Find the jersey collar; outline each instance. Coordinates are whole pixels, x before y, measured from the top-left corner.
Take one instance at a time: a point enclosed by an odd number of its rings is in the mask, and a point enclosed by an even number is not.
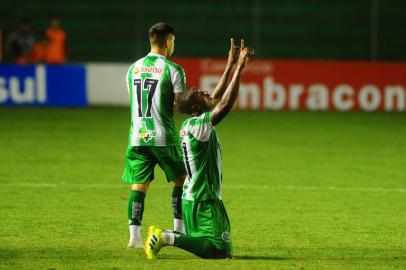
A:
[[[165,58],[166,57],[160,54],[156,53],[149,52],[151,53],[148,53],[148,56],[153,56]]]

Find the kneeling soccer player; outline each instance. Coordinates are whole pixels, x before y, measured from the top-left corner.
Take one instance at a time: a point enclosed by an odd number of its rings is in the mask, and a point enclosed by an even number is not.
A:
[[[178,106],[180,111],[192,116],[183,123],[180,133],[182,140],[183,154],[187,175],[183,189],[182,208],[186,231],[186,235],[175,231],[163,230],[154,226],[149,227],[147,240],[144,247],[148,259],[154,259],[163,246],[174,246],[190,252],[202,258],[222,259],[227,258],[232,258],[232,247],[230,231],[230,223],[221,198],[221,184],[222,180],[221,161],[221,148],[214,128],[228,113],[232,108],[238,95],[241,74],[249,57],[254,54],[251,48],[244,48],[244,41],[241,39],[241,48],[235,46],[232,39],[228,59],[227,66],[221,79],[211,96],[205,92],[195,89],[189,89],[183,92],[178,100]],[[232,67],[236,63],[236,68],[231,80],[228,84]]]

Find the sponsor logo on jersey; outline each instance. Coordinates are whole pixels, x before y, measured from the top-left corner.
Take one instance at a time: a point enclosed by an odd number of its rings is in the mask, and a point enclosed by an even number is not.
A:
[[[142,67],[141,70],[142,73],[148,73],[161,74],[163,70],[164,69],[160,67],[160,68],[152,66],[153,67]]]
[[[145,143],[149,141],[158,135],[158,131],[156,130],[151,130],[147,128],[145,120],[144,122],[143,120],[141,128],[138,130],[138,134],[139,138],[143,139]]]
[[[137,67],[135,67],[133,71],[134,74],[138,74],[140,71],[141,70]]]
[[[222,237],[223,241],[229,243],[227,242],[231,242],[231,239],[230,232],[226,231],[222,233]]]
[[[182,137],[187,135],[187,131],[185,130],[181,130],[179,133],[180,137],[181,135]]]

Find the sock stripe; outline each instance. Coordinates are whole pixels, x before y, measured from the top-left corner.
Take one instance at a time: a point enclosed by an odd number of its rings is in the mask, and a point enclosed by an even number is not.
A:
[[[175,186],[173,189],[172,196],[172,205],[174,217],[176,219],[182,219],[182,195],[183,191],[182,187]]]
[[[136,190],[132,190],[129,197],[128,204],[128,215],[129,225],[136,225],[140,226],[142,221],[144,209],[145,193]]]

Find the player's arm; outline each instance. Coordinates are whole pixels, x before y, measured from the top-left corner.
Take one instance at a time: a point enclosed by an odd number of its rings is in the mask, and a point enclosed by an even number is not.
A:
[[[126,86],[129,98],[131,97],[130,90],[130,83],[133,83],[129,81],[131,80],[130,79],[131,74],[130,71],[131,71],[133,66],[135,65],[133,63],[128,70],[125,77]]]
[[[178,109],[178,104],[177,106],[179,97],[181,94],[182,93],[175,93],[174,101],[174,105],[175,109]]]
[[[186,77],[184,69],[182,67],[178,66],[171,78],[173,87],[174,87],[174,107],[177,108],[178,100],[180,95],[186,88]]]
[[[212,125],[217,125],[228,113],[232,108],[238,96],[239,91],[240,79],[241,74],[249,58],[255,52],[250,48],[243,48],[242,46],[239,56],[237,66],[234,72],[234,74],[223,95],[221,99],[214,107],[211,112],[211,117],[210,122],[211,120]]]
[[[125,79],[127,91],[129,98],[131,97],[130,95],[129,80],[128,75],[129,77],[129,71],[132,69],[130,68],[127,72]]]
[[[235,39],[231,38],[230,44],[230,49],[228,54],[228,58],[226,68],[220,80],[214,90],[210,96],[214,103],[217,103],[221,98],[225,91],[227,87],[227,85],[230,79],[231,72],[233,65],[237,62],[239,50],[239,47],[234,45],[234,40]],[[241,44],[243,47],[244,41],[245,40],[241,40]]]

